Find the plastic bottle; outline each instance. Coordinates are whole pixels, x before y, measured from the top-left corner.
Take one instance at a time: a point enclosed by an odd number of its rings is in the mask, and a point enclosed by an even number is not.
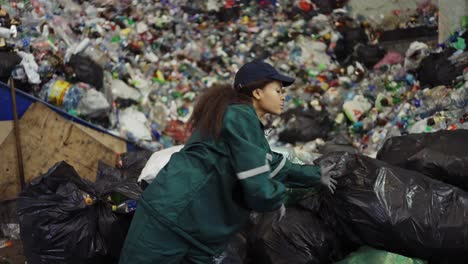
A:
[[[82,192],[82,197],[84,201],[87,206],[91,206],[96,203],[97,199],[89,194],[83,191]]]
[[[53,79],[45,84],[40,93],[39,97],[46,101],[62,108],[63,110],[68,111],[76,109],[84,93],[84,89],[78,85],[69,83],[63,80],[57,79]]]
[[[137,201],[135,200],[127,200],[122,203],[118,205],[112,205],[112,211],[117,213],[121,213],[125,214],[133,212],[136,209],[137,205]]]

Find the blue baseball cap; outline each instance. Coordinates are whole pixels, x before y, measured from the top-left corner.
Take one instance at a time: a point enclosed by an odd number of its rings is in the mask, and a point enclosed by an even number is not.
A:
[[[282,82],[282,86],[285,87],[290,85],[294,83],[295,79],[282,74],[277,71],[274,67],[269,64],[259,60],[254,60],[254,61],[244,64],[238,71],[235,76],[234,85],[234,89],[238,90],[247,85],[254,82],[267,79],[267,80],[278,81]]]

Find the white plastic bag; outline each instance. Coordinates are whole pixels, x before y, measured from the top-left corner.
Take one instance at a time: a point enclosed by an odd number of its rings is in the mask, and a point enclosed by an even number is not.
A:
[[[126,99],[130,99],[137,102],[140,100],[141,95],[138,90],[135,89],[129,86],[124,82],[121,80],[117,79],[113,79],[111,84],[113,97],[115,99],[119,98]]]
[[[178,145],[153,153],[143,169],[137,181],[145,180],[147,183],[151,183],[155,179],[157,175],[160,171],[169,161],[172,155],[173,154],[181,150],[185,145]]]
[[[405,54],[404,68],[407,70],[412,70],[418,68],[422,60],[429,55],[429,48],[425,43],[414,41],[416,42],[411,43],[410,47],[408,49]]]
[[[148,125],[148,121],[145,115],[141,112],[131,107],[130,107],[120,112],[119,116],[120,132],[121,135],[132,141],[139,142],[137,141],[144,140],[151,141],[152,139],[151,131]]]
[[[22,65],[25,71],[28,78],[29,83],[33,84],[37,84],[41,83],[40,77],[38,73],[39,66],[37,64],[33,55],[25,52],[19,51],[17,54],[21,57],[22,57],[21,65]]]
[[[92,116],[98,115],[103,112],[107,112],[110,108],[110,105],[106,99],[103,93],[100,92],[95,89],[90,89],[86,91],[81,100],[78,104],[77,111],[80,115],[94,115]]]
[[[358,95],[354,97],[352,101],[348,101],[344,103],[343,108],[344,111],[349,120],[350,120],[354,123],[357,122],[362,115],[371,109],[372,105],[369,103],[365,97],[361,95]]]

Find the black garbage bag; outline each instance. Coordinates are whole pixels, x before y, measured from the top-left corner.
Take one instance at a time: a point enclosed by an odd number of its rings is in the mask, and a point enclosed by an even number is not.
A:
[[[7,83],[12,71],[22,60],[22,58],[18,55],[17,54],[12,52],[0,51],[0,81]]]
[[[18,217],[16,213],[16,200],[5,200],[0,202],[0,238],[4,238],[6,237],[14,239],[19,239],[19,224]]]
[[[99,161],[98,170],[95,186],[101,200],[108,201],[110,200],[117,204],[126,200],[138,200],[142,192],[141,188],[137,181],[137,178],[125,176],[125,171],[121,170],[108,165]],[[119,258],[130,225],[133,218],[133,214],[117,214],[112,211],[111,203],[103,203],[103,210],[99,211],[98,221],[100,234],[105,242],[108,257],[116,262]],[[124,154],[124,157],[136,157],[135,156]],[[128,162],[123,164],[129,166]]]
[[[320,196],[320,202],[304,200],[301,204],[305,207],[318,211],[326,223],[340,234],[345,236],[359,244],[364,244],[403,255],[428,260],[432,263],[439,263],[445,259],[450,259],[451,263],[468,263],[468,217],[468,194],[457,187],[432,179],[418,172],[408,170],[393,166],[382,161],[363,156],[346,153],[332,153],[317,159],[316,164],[336,162],[336,169],[339,173],[337,189],[334,195],[324,191]]]
[[[316,6],[321,14],[327,14],[327,15],[334,11],[332,10],[335,9],[336,3],[338,1],[332,0],[314,0],[313,2]]]
[[[122,163],[119,169],[121,170],[123,178],[129,178],[136,179],[140,176],[141,172],[146,165],[147,162],[150,158],[153,152],[145,150],[139,150],[141,151],[126,152],[121,155],[121,159]]]
[[[348,152],[353,154],[357,154],[358,152],[356,148],[349,144],[340,144],[328,143],[328,141],[325,145],[320,148],[320,154],[327,154],[333,152]]]
[[[69,62],[68,61],[67,67],[71,68],[71,82],[82,82],[90,84],[98,90],[101,90],[103,86],[104,75],[102,67],[100,66],[88,57],[80,55],[72,55]]]
[[[119,196],[116,202],[129,199],[134,200],[138,200],[142,192],[141,188],[137,181],[137,177],[134,177],[130,174],[126,176],[126,171],[112,167],[100,161],[98,164],[98,172],[95,185],[94,183],[95,188],[100,197],[108,200],[106,197],[110,195],[115,197],[116,193]]]
[[[264,46],[257,44],[253,44],[252,47],[249,52],[251,54],[255,54],[255,58],[259,60],[264,60],[271,56],[271,51],[265,49]]]
[[[226,249],[222,255],[217,260],[216,264],[247,264],[252,262],[248,257],[248,243],[245,233],[239,232],[232,238],[228,244]]]
[[[222,22],[226,22],[233,21],[237,20],[240,16],[241,14],[241,10],[239,6],[237,5],[231,8],[226,8],[224,7],[219,10],[216,15],[217,19],[217,21]]]
[[[367,44],[368,38],[365,32],[365,29],[361,27],[353,28],[345,27],[339,31],[343,37],[337,41],[337,44],[334,50],[334,54],[339,63],[343,65],[347,65],[352,63],[351,56],[353,54],[355,46],[360,43]]]
[[[91,199],[97,196],[91,183],[80,178],[74,169],[65,162],[60,162],[53,167],[44,175],[34,179],[20,195],[17,201],[17,207],[24,250],[27,261],[32,264],[43,263],[82,263],[98,255],[105,254],[104,242],[98,232],[98,206],[88,206],[85,200],[88,195]]]
[[[131,99],[127,99],[117,98],[114,100],[117,106],[117,108],[121,109],[130,107],[131,106],[140,104],[138,103],[140,102]]]
[[[80,178],[72,166],[63,161],[58,163],[45,174],[33,180],[20,195],[17,201],[17,207],[24,250],[28,263],[116,263],[131,220],[131,215],[116,214],[112,212],[112,206],[109,202],[109,198],[138,199],[141,190],[138,185],[129,179],[118,181],[109,182],[109,174],[101,173],[100,179],[96,183],[92,183]]]
[[[448,54],[449,49],[445,52],[439,53],[433,53],[428,56],[422,60],[418,69],[417,70],[417,77],[421,84],[427,86],[434,87],[440,85],[451,85],[453,81],[455,81],[457,77],[463,73],[463,67],[458,67],[451,63],[447,58],[452,54]]]
[[[364,45],[362,44],[355,47],[354,60],[362,63],[368,68],[372,68],[376,64],[384,57],[386,53],[385,49],[378,45]]]
[[[465,31],[461,36],[460,34],[460,38],[464,39],[466,44],[467,42],[468,44],[468,31]],[[465,47],[464,51],[468,51],[468,47]]]
[[[16,200],[6,200],[0,202],[0,223],[18,223],[18,218],[16,212]]]
[[[99,161],[98,164],[98,171],[96,177],[96,182],[97,187],[103,191],[114,184],[119,182],[123,180],[124,178],[122,171],[103,162],[104,161]]]
[[[305,111],[300,108],[296,108],[288,111],[281,115],[287,124],[286,129],[279,134],[279,140],[283,142],[289,143],[302,142],[307,142],[313,140],[317,138],[326,138],[332,126],[332,123],[328,117],[328,114],[324,111],[319,112],[312,110]]]
[[[312,2],[315,4],[318,10],[317,10],[320,14],[324,14],[328,15],[332,13],[334,9],[341,8],[346,5],[346,3],[349,1],[345,0],[346,1],[340,0],[313,0]]]
[[[358,153],[357,149],[352,145],[350,137],[346,134],[346,129],[338,127],[335,127],[328,135],[329,139],[325,144],[325,145],[319,147],[318,152],[323,155],[332,152],[348,152],[356,154]]]
[[[248,236],[249,241],[251,258],[255,260],[255,263],[264,264],[287,264],[292,263],[299,264],[303,263],[312,264],[316,263],[319,264],[332,263],[350,252],[343,252],[341,239],[315,214],[299,207],[291,207],[286,209],[286,215],[282,220],[278,222],[278,213],[276,212],[263,214],[258,216]]]
[[[108,203],[103,203],[101,208],[98,212],[98,226],[99,234],[104,242],[106,253],[100,258],[112,263],[117,263],[119,259],[122,248],[132,220],[133,218],[133,214],[117,214],[112,211],[112,206]]]
[[[433,133],[413,134],[397,137],[393,137],[387,140],[384,145],[379,151],[376,158],[396,166],[420,172],[432,178],[454,185],[468,191],[468,157],[467,153],[468,147],[468,130],[456,130],[454,131],[440,131]]]

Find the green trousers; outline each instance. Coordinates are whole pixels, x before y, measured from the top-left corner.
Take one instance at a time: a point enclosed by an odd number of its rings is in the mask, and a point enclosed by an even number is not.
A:
[[[209,255],[205,252],[192,245],[186,240],[175,233],[152,217],[143,206],[139,206],[135,213],[122,250],[119,263],[122,264],[177,264],[181,263],[200,264],[214,263],[214,257]]]

